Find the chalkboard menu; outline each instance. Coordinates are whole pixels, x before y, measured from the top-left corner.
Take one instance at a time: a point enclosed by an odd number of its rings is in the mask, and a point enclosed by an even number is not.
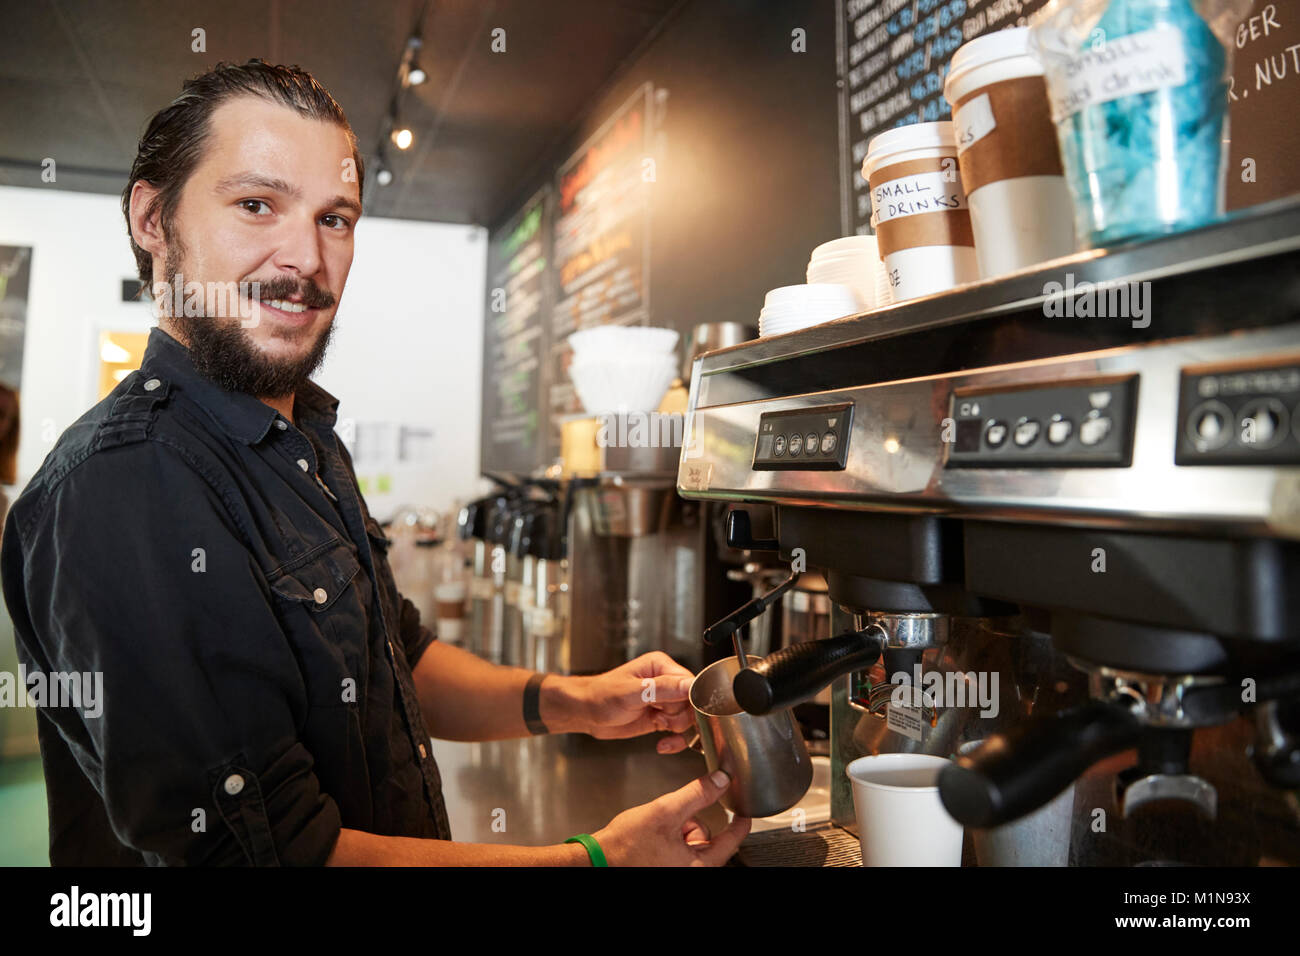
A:
[[[550,307],[548,262],[551,196],[549,186],[536,193],[515,216],[493,234],[489,243],[487,305],[485,317],[481,467],[484,472],[527,474],[543,463],[544,423],[540,420],[543,391],[543,365],[547,352],[546,319]]]
[[[638,88],[557,171],[555,191],[554,248],[555,301],[550,314],[547,405],[549,413],[548,457],[560,454],[560,425],[566,416],[582,414],[583,409],[566,372],[572,353],[564,339],[574,331],[606,324],[644,325],[649,315],[650,193],[653,168],[646,165],[650,152],[651,83]]]
[[[951,108],[943,96],[943,85],[953,53],[966,41],[1006,27],[1027,25],[1030,16],[1046,5],[1047,0],[841,0],[840,59],[845,158],[844,223],[845,233],[870,233],[870,193],[860,171],[870,140],[885,130],[912,123],[951,119]]]
[[[870,192],[860,170],[871,138],[886,130],[910,123],[951,119],[951,109],[941,93],[952,55],[961,44],[992,31],[1028,23],[1029,18],[1046,4],[1046,0],[840,0],[840,62],[844,160],[843,223],[847,233],[870,233]],[[1300,126],[1290,120],[1292,106],[1300,95],[1300,11],[1292,2],[1256,3],[1235,33],[1230,91],[1230,153],[1226,179],[1226,207],[1232,210],[1300,193],[1300,165],[1293,160],[1300,150]]]

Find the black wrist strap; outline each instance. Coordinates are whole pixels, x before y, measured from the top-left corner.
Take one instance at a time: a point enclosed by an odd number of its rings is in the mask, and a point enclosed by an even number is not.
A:
[[[529,731],[535,735],[549,734],[549,730],[540,718],[540,687],[547,674],[538,672],[532,675],[526,685],[523,696],[523,717]]]

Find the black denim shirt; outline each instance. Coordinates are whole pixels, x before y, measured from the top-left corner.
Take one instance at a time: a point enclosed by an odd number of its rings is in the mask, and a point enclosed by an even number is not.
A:
[[[15,626],[19,661],[31,672],[102,673],[103,709],[45,706],[37,715],[50,812],[50,852],[52,864],[322,864],[332,852],[341,826],[386,835],[451,839],[439,777],[410,672],[435,636],[396,588],[386,556],[387,540],[360,497],[350,457],[333,431],[338,401],[313,383],[297,393],[293,425],[257,398],[221,389],[195,371],[186,348],[155,327],[141,367],[65,431],[7,517],[0,556],[4,595]]]

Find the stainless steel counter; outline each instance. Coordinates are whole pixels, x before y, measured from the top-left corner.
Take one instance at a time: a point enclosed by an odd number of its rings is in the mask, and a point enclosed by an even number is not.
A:
[[[560,843],[573,834],[594,832],[623,810],[645,803],[686,784],[707,771],[703,756],[694,751],[662,756],[654,749],[659,735],[605,742],[579,733],[480,743],[432,741],[442,778],[444,796],[454,839],[461,842],[494,843],[534,846]],[[701,821],[715,833],[726,826],[726,812],[716,803],[701,815]]]
[[[623,810],[645,803],[688,783],[707,771],[703,756],[694,751],[662,756],[655,751],[658,734],[618,741],[599,741],[579,733],[483,743],[464,743],[435,740],[433,746],[443,780],[443,791],[454,840],[462,842],[511,844],[531,846],[557,844],[573,834],[596,831]],[[861,866],[856,836],[828,822],[809,824],[806,831],[794,832],[785,826],[760,832],[756,826],[730,863],[751,866]],[[727,813],[716,803],[699,816],[715,834],[727,826]]]

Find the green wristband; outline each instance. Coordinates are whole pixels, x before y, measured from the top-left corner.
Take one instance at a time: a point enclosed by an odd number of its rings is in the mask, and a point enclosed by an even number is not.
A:
[[[602,850],[595,838],[588,834],[579,834],[567,839],[564,843],[579,843],[584,846],[594,867],[608,867],[608,863]]]

